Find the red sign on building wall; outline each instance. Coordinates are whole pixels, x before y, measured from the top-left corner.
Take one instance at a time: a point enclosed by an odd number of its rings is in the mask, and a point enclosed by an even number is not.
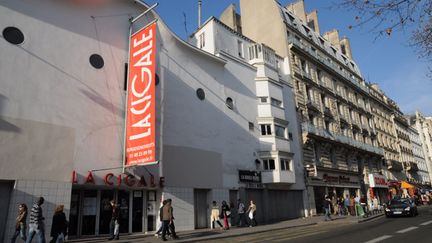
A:
[[[156,145],[155,136],[156,131],[155,122],[155,78],[156,56],[156,23],[154,23],[139,31],[131,36],[129,58],[129,64],[127,109],[126,132],[126,157],[125,166],[152,164],[156,162],[155,149]]]

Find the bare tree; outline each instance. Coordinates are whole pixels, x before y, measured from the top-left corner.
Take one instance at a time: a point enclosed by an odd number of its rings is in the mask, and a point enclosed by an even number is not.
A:
[[[432,0],[341,0],[336,3],[338,7],[353,11],[357,14],[352,24],[347,27],[350,29],[362,26],[368,26],[371,32],[376,34],[376,39],[383,35],[391,36],[394,31],[412,31],[410,39],[410,44],[417,49],[419,56],[429,61],[432,61]]]

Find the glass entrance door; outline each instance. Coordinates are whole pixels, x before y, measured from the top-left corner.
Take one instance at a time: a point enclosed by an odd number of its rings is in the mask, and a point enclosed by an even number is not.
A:
[[[118,201],[117,201],[119,205],[120,213],[119,221],[120,225],[120,233],[128,233],[129,231],[129,196],[131,194],[127,191],[122,190],[118,191]]]
[[[82,235],[95,235],[96,217],[97,211],[96,213],[97,203],[97,191],[95,190],[85,190],[83,193],[83,197],[82,218],[82,226],[81,231]]]
[[[134,191],[133,194],[132,213],[132,232],[142,232],[143,230],[143,223],[142,225],[143,219],[143,191]]]
[[[112,212],[110,202],[114,197],[114,191],[112,190],[103,190],[101,191],[100,204],[100,208],[99,229],[99,234],[109,234],[109,228],[112,215]]]

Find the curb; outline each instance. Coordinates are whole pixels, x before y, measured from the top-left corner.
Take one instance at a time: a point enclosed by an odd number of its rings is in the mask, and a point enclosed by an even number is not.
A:
[[[359,223],[365,222],[381,217],[385,215],[386,214],[377,214],[379,215],[375,215],[365,218],[359,219],[358,222]]]
[[[222,239],[232,237],[249,235],[267,232],[269,231],[276,230],[294,228],[307,226],[316,225],[319,223],[317,222],[313,222],[315,223],[309,223],[300,225],[286,226],[282,226],[269,229],[263,229],[247,232],[239,232],[217,235],[215,236],[203,237],[202,238],[198,237],[193,239],[187,239],[183,240],[180,238],[181,239],[177,242],[196,242],[202,240],[209,240]]]

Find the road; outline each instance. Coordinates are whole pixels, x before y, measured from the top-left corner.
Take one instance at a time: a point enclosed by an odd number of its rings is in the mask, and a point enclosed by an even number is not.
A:
[[[420,208],[418,217],[392,218],[383,217],[362,223],[350,224],[334,222],[327,224],[323,222],[317,225],[296,228],[275,230],[267,232],[252,234],[222,239],[217,239],[205,242],[212,242],[216,243],[225,242],[245,242],[249,243],[286,242],[304,242],[335,243],[339,242],[344,243],[353,243],[360,242],[364,243],[389,242],[396,243],[401,242],[424,243],[432,243],[432,207]]]

